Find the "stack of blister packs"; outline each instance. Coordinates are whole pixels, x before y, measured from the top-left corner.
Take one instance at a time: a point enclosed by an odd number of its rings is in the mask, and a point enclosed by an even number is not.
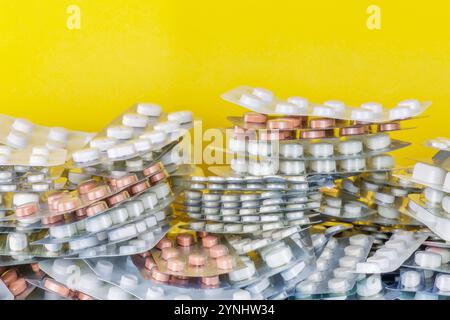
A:
[[[427,146],[440,149],[432,160],[419,159],[413,168],[397,165],[391,153],[410,144],[393,138],[397,131],[411,129],[409,120],[419,118],[430,103],[407,99],[391,109],[376,103],[365,103],[356,108],[334,100],[315,105],[300,97],[278,98],[270,91],[262,88],[239,87],[222,95],[225,100],[251,110],[238,117],[230,115],[231,128],[217,131],[227,136],[226,147],[215,144],[207,147],[215,154],[223,154],[228,161],[205,168],[181,165],[180,151],[193,124],[192,112],[183,111],[166,114],[155,104],[138,104],[113,121],[101,132],[94,134],[37,126],[23,119],[0,118],[0,180],[1,204],[0,299],[68,299],[91,300],[132,299],[207,299],[211,300],[316,299],[358,300],[363,299],[447,299],[450,295],[450,207],[449,140],[442,138],[428,141]]]
[[[283,100],[275,97],[271,91],[261,88],[239,87],[221,96],[226,100],[251,110],[240,117],[228,117],[233,126],[227,133],[228,139],[227,149],[213,146],[214,152],[223,152],[231,159],[229,165],[209,167],[210,176],[192,176],[179,210],[189,220],[184,228],[198,232],[199,236],[211,235],[225,239],[246,265],[244,269],[234,270],[221,279],[228,287],[245,289],[248,298],[259,299],[396,299],[446,296],[442,288],[437,295],[436,286],[449,280],[447,275],[440,276],[421,270],[403,270],[403,266],[431,235],[422,224],[405,211],[409,202],[408,196],[421,192],[421,186],[397,174],[408,170],[395,164],[394,156],[387,154],[411,144],[391,138],[391,132],[410,129],[408,120],[417,118],[430,104],[406,99],[393,108],[385,109],[379,103],[366,103],[357,108],[350,107],[339,101],[327,101],[322,104],[311,104],[305,98],[293,97]],[[431,247],[433,242],[426,242],[430,247],[427,251],[439,252],[448,263],[449,250]],[[411,277],[425,280],[411,287]],[[426,279],[431,287],[422,286]]]
[[[73,132],[60,128],[47,128],[35,126],[27,120],[6,118],[4,128],[11,130],[1,136],[2,142],[8,146],[1,147],[3,169],[1,173],[2,201],[1,292],[3,298],[30,299],[145,299],[147,294],[143,276],[133,264],[131,257],[147,256],[152,248],[165,236],[169,229],[170,205],[176,196],[171,187],[170,174],[177,174],[179,157],[177,148],[192,125],[193,117],[189,110],[164,114],[160,106],[149,104],[138,104],[110,123],[106,129],[96,134]]]

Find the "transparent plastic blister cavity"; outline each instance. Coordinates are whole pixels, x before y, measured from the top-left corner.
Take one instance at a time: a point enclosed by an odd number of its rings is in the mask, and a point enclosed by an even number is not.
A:
[[[385,108],[379,103],[365,103],[358,108],[347,106],[342,101],[332,100],[326,101],[322,104],[316,104],[310,103],[307,99],[299,97],[290,97],[285,101],[277,97],[269,90],[262,88],[255,88],[247,86],[241,86],[224,93],[221,97],[227,101],[239,105],[252,111],[270,115],[275,114],[310,116],[324,117],[337,119],[363,121],[368,122],[383,122],[411,118],[419,115],[425,111],[432,102],[420,102],[414,99],[406,100],[399,102],[397,106],[389,109]]]
[[[432,278],[434,277],[428,277],[423,270],[417,270],[405,268],[401,268],[400,271],[399,276],[396,283],[387,287],[388,290],[408,292],[412,292],[429,291],[433,287],[433,283]]]
[[[379,273],[388,273],[396,270],[419,248],[428,237],[428,235],[409,231],[400,230],[393,233],[389,240],[376,250],[374,254],[363,262],[356,263],[356,273],[370,274]]]
[[[91,133],[71,130],[59,127],[47,127],[35,124],[26,119],[12,117],[2,114],[0,117],[0,143],[15,149],[23,149],[41,146],[51,150],[64,149],[71,153],[75,150],[84,147],[95,135],[95,133]]]
[[[447,169],[434,165],[429,164],[422,162],[420,162],[415,164],[414,168],[405,174],[394,174],[395,177],[408,181],[440,191],[446,193],[450,193],[450,173]]]
[[[446,241],[450,241],[450,214],[446,211],[439,207],[427,207],[422,201],[419,195],[409,195],[410,200],[407,207],[402,212],[406,214],[419,221],[425,225],[433,232],[441,238]]]
[[[446,151],[450,151],[450,139],[441,137],[436,137],[438,138],[427,140],[425,143],[425,145],[436,149]]]
[[[450,273],[450,248],[426,247],[425,250],[416,251],[403,265],[404,266],[410,268],[428,270],[436,272],[445,273]]]

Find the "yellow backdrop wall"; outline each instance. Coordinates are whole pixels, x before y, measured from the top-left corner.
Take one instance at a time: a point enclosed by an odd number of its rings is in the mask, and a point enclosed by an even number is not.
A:
[[[390,105],[407,98],[432,100],[433,104],[427,113],[431,117],[411,123],[420,127],[415,130],[396,133],[396,137],[413,141],[414,146],[395,154],[401,157],[406,155],[429,156],[433,151],[421,146],[423,140],[437,136],[449,136],[450,32],[450,0],[410,1],[376,0],[316,1],[269,1],[239,0],[217,1],[145,0],[47,0],[11,1],[1,0],[0,5],[0,51],[1,57],[0,88],[0,112],[30,119],[40,124],[65,126],[85,130],[97,130],[136,101],[158,102],[168,110],[191,109],[202,119],[207,127],[226,126],[225,116],[241,114],[243,110],[221,100],[218,95],[234,86],[245,84],[270,88],[281,96],[300,95],[317,102],[329,99],[338,99],[354,105],[370,100]],[[366,24],[371,15],[366,9],[375,4],[380,11],[380,29],[372,30]]]

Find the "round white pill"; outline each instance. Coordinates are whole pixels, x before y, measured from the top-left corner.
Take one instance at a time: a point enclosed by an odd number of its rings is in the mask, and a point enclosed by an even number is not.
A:
[[[388,148],[391,143],[391,140],[389,134],[384,133],[380,133],[375,135],[369,136],[365,138],[365,144],[368,149],[373,150],[379,150],[383,149]]]
[[[271,251],[264,256],[264,259],[267,265],[271,268],[276,268],[281,266],[290,262],[293,257],[293,254],[290,248],[286,246],[285,246],[281,248],[280,249]]]
[[[150,141],[152,145],[158,145],[166,141],[167,137],[167,133],[161,130],[152,130],[154,131],[147,132],[138,137],[140,138],[139,139],[145,140],[149,140]]]
[[[268,103],[264,101],[259,97],[253,94],[244,93],[240,98],[240,100],[239,100],[242,105],[252,108],[261,108],[267,104]]]
[[[75,265],[75,261],[74,260],[66,259],[55,259],[53,262],[52,267],[52,271],[59,275],[66,275],[70,269],[71,266]]]
[[[408,271],[406,271],[401,274],[400,279],[401,285],[405,288],[414,288],[419,286],[421,281],[421,276],[419,272],[412,270]]]
[[[375,194],[375,199],[383,203],[390,204],[394,203],[395,199],[396,198],[392,195],[387,193],[377,192]]]
[[[340,267],[333,269],[333,276],[336,278],[352,279],[355,275],[352,271],[354,271],[350,268]]]
[[[362,104],[361,104],[360,108],[363,109],[369,110],[376,114],[382,113],[383,109],[383,107],[380,103],[374,102],[367,102]]]
[[[290,268],[286,270],[281,273],[282,278],[286,281],[289,281],[293,279],[299,275],[305,268],[306,267],[306,263],[304,261],[300,261]]]
[[[344,112],[345,110],[345,105],[342,101],[336,100],[328,100],[323,103],[324,105],[333,109],[338,114],[340,114]]]
[[[266,102],[270,102],[273,100],[274,96],[272,92],[271,91],[264,88],[254,88],[252,92],[252,94],[256,96],[262,100]]]
[[[28,134],[32,132],[34,127],[33,123],[26,119],[18,118],[16,118],[11,127],[15,130]]]
[[[100,153],[98,149],[91,148],[87,148],[74,152],[72,155],[73,160],[78,163],[82,163],[95,161],[99,159],[100,157]]]
[[[113,138],[110,138],[107,137],[103,138],[97,138],[90,141],[90,147],[96,149],[100,150],[102,152],[106,151],[109,148],[113,146],[117,143],[117,140]]]
[[[311,294],[316,291],[317,285],[317,284],[311,281],[307,280],[299,283],[296,287],[296,291],[300,293],[307,294]]]
[[[396,107],[389,110],[389,118],[390,120],[405,119],[410,117],[413,115],[413,111],[410,108],[406,107]]]
[[[122,116],[122,125],[137,128],[142,128],[146,127],[148,123],[148,119],[146,116],[138,114],[131,113],[127,113]]]
[[[251,278],[256,273],[256,269],[254,263],[250,260],[251,259],[245,260],[241,257],[242,262],[245,264],[245,267],[237,270],[235,270],[227,274],[231,282],[236,282]]]
[[[409,99],[399,102],[397,106],[401,107],[405,107],[410,109],[411,110],[415,113],[420,111],[421,107],[421,103],[416,99]]]
[[[363,170],[366,166],[366,162],[365,158],[351,158],[353,159],[348,159],[340,160],[339,162],[339,166],[342,170],[351,172],[354,171],[358,171]]]
[[[188,123],[193,121],[193,115],[192,111],[176,111],[178,112],[173,112],[168,114],[168,120],[171,121],[181,124],[183,124]]]
[[[133,128],[125,126],[121,126],[119,125],[117,126],[112,126],[107,128],[107,137],[116,139],[123,140],[131,139],[133,135]]]
[[[328,281],[328,287],[331,292],[338,293],[344,292],[348,290],[349,290],[349,284],[347,279],[339,278],[333,278]]]
[[[26,147],[28,143],[28,139],[26,135],[20,132],[16,131],[11,131],[8,135],[6,139],[6,143],[10,146],[14,148],[22,149]]]
[[[369,121],[374,119],[375,117],[374,113],[370,110],[364,109],[353,109],[351,113],[351,118],[352,120],[363,121]]]
[[[149,103],[138,103],[136,107],[137,113],[143,115],[153,117],[157,117],[161,115],[162,110],[161,106],[155,104]]]
[[[163,131],[168,134],[170,134],[176,132],[180,129],[180,124],[179,126],[178,122],[172,121],[166,121],[164,122],[160,122],[156,124],[155,124],[153,128],[156,130]]]
[[[427,247],[425,250],[425,251],[435,253],[440,255],[442,260],[442,264],[447,264],[450,260],[450,249],[446,248],[432,247]]]
[[[397,259],[398,255],[399,254],[397,250],[390,248],[386,248],[384,247],[379,249],[375,252],[375,256],[380,256],[388,258],[389,260],[393,260]]]
[[[357,285],[357,294],[362,297],[370,297],[375,295],[379,293],[383,290],[383,287],[380,275],[379,274],[375,274],[369,276],[363,280],[358,282]]]
[[[138,283],[138,279],[136,275],[130,274],[123,274],[120,279],[120,287],[121,287],[127,290],[133,290],[137,287]]]
[[[28,164],[31,166],[44,166],[47,164],[48,160],[48,156],[42,155],[31,154],[29,157],[29,159]]]
[[[77,232],[76,224],[66,224],[68,225],[64,225],[52,227],[49,230],[50,235],[55,238],[59,239],[64,238],[68,238],[74,236]]]
[[[108,291],[107,295],[107,299],[110,300],[126,300],[131,299],[131,296],[126,292],[120,288],[115,286],[111,286]]]
[[[339,265],[340,267],[344,267],[354,269],[359,261],[359,259],[355,257],[351,256],[344,256],[339,259]]]
[[[336,170],[336,161],[334,160],[314,160],[310,162],[310,168],[314,171],[318,173],[329,173]]]
[[[133,143],[124,143],[126,144],[122,144],[114,146],[107,150],[107,152],[108,158],[113,160],[125,157],[130,157],[135,155],[136,154],[136,150]]]
[[[289,97],[286,101],[297,106],[302,109],[306,109],[307,108],[309,104],[307,99],[302,97]],[[303,111],[304,112],[307,110]]]
[[[378,209],[378,214],[382,217],[389,219],[397,219],[400,217],[400,213],[397,209],[389,207],[381,206],[379,204]]]
[[[346,247],[345,246],[344,251],[345,255],[354,257],[359,258],[363,257],[365,253],[365,248],[362,246],[354,245],[350,245]]]
[[[275,108],[275,112],[276,114],[293,115],[303,112],[304,112],[304,109],[298,108],[300,107],[296,105],[288,102],[280,102],[276,104]]]
[[[361,153],[363,149],[363,145],[361,141],[359,140],[345,140],[347,141],[343,141],[338,144],[338,150],[340,154],[347,155],[351,155]]]
[[[395,163],[394,158],[390,155],[380,155],[370,158],[370,160],[371,168],[374,169],[378,170],[385,169],[389,169],[393,167]]]
[[[442,256],[439,254],[433,252],[427,251],[417,251],[415,255],[414,260],[416,264],[424,268],[437,268],[441,266],[442,264]]]
[[[16,232],[12,232],[7,235],[8,246],[11,251],[21,251],[25,250],[28,246],[28,242],[27,235],[23,233]]]
[[[334,152],[334,148],[332,144],[326,143],[315,143],[310,145],[308,150],[310,154],[314,156],[315,157],[328,157],[332,156]]]
[[[377,255],[370,257],[367,260],[367,262],[377,264],[381,270],[385,270],[385,269],[389,268],[390,262],[388,258],[383,256]]]
[[[65,128],[59,127],[54,127],[52,128],[51,128],[48,134],[47,138],[50,140],[56,141],[60,142],[65,143],[67,142],[69,137],[69,133]]]
[[[63,243],[52,243],[50,244],[44,244],[44,248],[48,251],[54,253],[56,253],[62,250]]]
[[[279,146],[280,155],[287,158],[294,158],[301,157],[303,154],[303,147],[301,144],[295,143],[284,143]]]
[[[428,187],[426,187],[423,192],[424,195],[426,200],[431,203],[434,204],[442,202],[442,200],[444,197],[444,192]]]
[[[443,292],[450,292],[450,274],[438,274],[435,281],[436,288]]]
[[[393,239],[388,241],[384,244],[386,248],[389,248],[397,250],[400,253],[407,249],[407,244],[405,241],[401,240],[395,240]]]
[[[90,232],[95,233],[106,229],[112,226],[112,220],[110,215],[108,214],[104,214],[102,215],[94,216],[86,221],[86,230]]]
[[[270,286],[270,282],[269,279],[265,278],[262,279],[246,287],[246,289],[252,293],[256,293],[255,294],[263,292],[266,289]]]

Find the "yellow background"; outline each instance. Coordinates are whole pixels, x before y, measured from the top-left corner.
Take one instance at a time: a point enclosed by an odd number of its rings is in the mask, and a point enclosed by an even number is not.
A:
[[[433,151],[420,146],[425,139],[437,136],[449,136],[450,76],[450,0],[408,1],[393,0],[299,1],[229,0],[225,1],[139,0],[59,0],[1,1],[0,5],[0,52],[1,56],[0,85],[0,112],[27,118],[40,124],[65,126],[82,130],[98,130],[136,101],[157,102],[168,110],[191,109],[210,127],[227,125],[226,115],[240,115],[245,110],[220,100],[219,95],[232,87],[243,84],[270,88],[280,96],[301,95],[315,102],[336,98],[354,105],[370,100],[380,102],[388,106],[407,98],[432,100],[433,104],[427,113],[429,118],[411,123],[420,127],[415,130],[395,134],[399,138],[406,139],[416,144],[396,155],[430,156]],[[366,27],[367,7],[376,3],[381,9],[381,30],[370,30]],[[81,30],[67,29],[67,6],[77,4],[81,10]]]

